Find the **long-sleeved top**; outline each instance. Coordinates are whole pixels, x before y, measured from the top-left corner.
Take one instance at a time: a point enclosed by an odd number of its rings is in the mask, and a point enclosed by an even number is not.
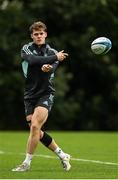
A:
[[[59,64],[59,62],[56,55],[57,51],[49,46],[48,44],[44,44],[40,47],[32,42],[29,43],[24,45],[21,50],[22,66],[23,71],[25,78],[25,84],[24,95],[24,99],[34,99],[39,97],[39,98],[44,95],[50,94],[50,93],[54,94],[55,90],[53,81],[54,77],[54,73],[56,69]],[[54,67],[53,68],[50,72],[43,72],[41,69],[42,65],[44,65],[45,64],[50,64]]]

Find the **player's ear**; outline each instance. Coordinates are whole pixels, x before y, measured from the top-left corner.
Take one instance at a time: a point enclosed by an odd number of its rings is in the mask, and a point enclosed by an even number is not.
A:
[[[45,32],[45,39],[47,36],[47,32]]]
[[[33,35],[32,34],[30,35],[33,40]]]

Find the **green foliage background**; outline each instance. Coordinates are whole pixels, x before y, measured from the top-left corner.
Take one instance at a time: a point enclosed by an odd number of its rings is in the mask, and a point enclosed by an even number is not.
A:
[[[74,130],[118,130],[118,65],[118,18],[118,1],[116,0],[104,0],[85,0],[87,1],[79,0],[63,0],[65,1],[57,0],[0,0],[0,129],[6,130],[9,129],[27,129],[27,126],[25,122],[23,98],[24,78],[22,73],[20,61],[20,50],[22,46],[30,40],[28,29],[31,24],[35,21],[40,20],[47,24],[48,30],[48,38],[47,40],[50,45],[59,50],[63,49],[69,53],[69,57],[67,61],[61,63],[56,75],[55,83],[57,92],[53,109],[47,122],[45,128],[49,129]],[[92,53],[90,47],[91,42],[96,38],[102,36],[107,37],[112,40],[113,46],[110,52],[103,56],[97,56]]]

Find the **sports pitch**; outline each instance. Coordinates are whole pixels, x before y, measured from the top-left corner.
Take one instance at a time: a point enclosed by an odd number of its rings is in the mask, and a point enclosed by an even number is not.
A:
[[[49,132],[64,151],[68,153],[72,156],[71,164],[73,168],[69,172],[65,172],[62,167],[59,160],[54,153],[50,151],[41,144],[38,145],[35,155],[33,159],[31,169],[26,172],[13,172],[10,170],[23,161],[24,160],[26,143],[28,135],[28,132],[0,132],[0,179],[118,179],[118,133],[110,132],[53,132]]]

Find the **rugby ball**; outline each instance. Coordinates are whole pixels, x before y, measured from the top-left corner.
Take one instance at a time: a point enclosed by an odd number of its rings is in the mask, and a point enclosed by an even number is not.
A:
[[[100,37],[96,39],[91,43],[91,49],[94,54],[101,55],[105,54],[111,49],[112,45],[112,44],[111,40],[105,37]]]

